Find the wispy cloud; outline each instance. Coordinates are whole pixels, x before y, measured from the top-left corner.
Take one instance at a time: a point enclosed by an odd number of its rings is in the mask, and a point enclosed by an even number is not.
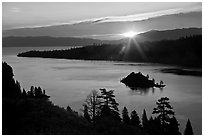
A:
[[[97,18],[93,18],[89,19],[81,20],[66,22],[57,22],[45,25],[26,26],[22,27],[14,28],[11,29],[29,28],[34,28],[47,27],[63,25],[69,25],[86,24],[95,24],[109,22],[126,22],[141,21],[166,15],[169,15],[183,13],[193,12],[202,11],[202,5],[200,4],[192,6],[191,7],[179,8],[164,10],[143,13],[130,15],[122,16],[110,16]],[[13,8],[12,11],[15,12],[20,12],[20,9],[16,8]]]
[[[189,8],[184,8],[186,9],[182,8],[173,9],[163,10],[159,11],[151,12],[144,13],[131,15],[123,16],[114,16],[104,17],[104,19],[100,18],[97,22],[92,22],[95,23],[110,22],[114,22],[131,21],[139,21],[146,20],[152,18],[158,17],[160,16],[169,15],[183,13],[193,12],[202,11],[202,7],[198,5],[198,6],[191,7]],[[93,19],[96,20],[98,19]]]

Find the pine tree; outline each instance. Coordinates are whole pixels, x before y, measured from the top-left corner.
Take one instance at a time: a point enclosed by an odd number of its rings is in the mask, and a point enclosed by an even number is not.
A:
[[[39,86],[38,89],[36,86],[35,88],[35,92],[34,90],[35,97],[42,97],[42,90]]]
[[[34,86],[31,86],[30,91],[29,90],[27,94],[28,96],[29,97],[34,97]]]
[[[148,124],[148,120],[145,109],[143,110],[142,121],[142,125],[144,129],[146,129]]]
[[[128,111],[126,107],[125,106],[122,112],[122,115],[123,123],[128,125],[129,123],[130,125],[130,118],[128,114]]]
[[[184,131],[184,135],[193,135],[194,134],[193,131],[190,120],[188,119],[185,130]]]
[[[174,115],[174,111],[171,109],[173,109],[170,104],[169,99],[170,98],[164,97],[163,97],[156,102],[157,106],[158,107],[154,108],[152,114],[156,114],[158,115],[157,117],[160,121],[161,122],[162,132],[164,133],[166,132],[166,128],[169,123],[169,121],[172,115],[173,117]]]
[[[21,88],[20,83],[16,80],[15,86],[15,90],[17,94],[17,96],[20,96],[21,94]]]
[[[100,108],[101,106],[101,117],[107,117],[105,116],[111,117],[115,120],[121,121],[119,120],[121,120],[119,111],[118,106],[119,105],[116,101],[115,99],[114,90],[110,90],[108,91],[104,88],[99,90],[101,90],[101,95],[100,97],[104,100],[101,103]]]
[[[88,112],[88,108],[87,105],[84,105],[84,117],[87,121],[91,122],[91,119]]]
[[[168,129],[168,134],[175,135],[180,135],[181,133],[179,131],[179,125],[180,125],[175,117],[174,116],[170,119]]]
[[[141,127],[141,124],[140,119],[136,111],[134,109],[131,113],[131,121],[130,119],[131,125],[138,127]]]
[[[3,97],[16,98],[18,96],[18,92],[16,92],[16,83],[13,77],[14,76],[12,67],[10,66],[5,62],[3,62],[2,65],[2,95]]]
[[[26,97],[27,95],[26,91],[25,90],[24,88],[23,91],[21,95],[22,97]]]
[[[66,111],[71,112],[72,110],[70,106],[67,106]]]

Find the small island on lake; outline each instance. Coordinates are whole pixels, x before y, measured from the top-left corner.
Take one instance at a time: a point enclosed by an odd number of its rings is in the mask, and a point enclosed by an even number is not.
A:
[[[143,88],[149,88],[153,87],[162,88],[166,86],[166,85],[163,84],[163,81],[160,81],[160,84],[156,83],[155,82],[154,77],[151,81],[149,78],[149,77],[148,73],[147,76],[144,76],[141,72],[135,73],[136,72],[131,72],[129,75],[121,80],[120,81],[121,83],[125,83],[124,84],[132,89]]]

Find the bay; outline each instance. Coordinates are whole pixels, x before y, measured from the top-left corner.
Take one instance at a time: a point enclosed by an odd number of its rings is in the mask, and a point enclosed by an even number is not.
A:
[[[56,49],[63,49],[66,47],[40,47],[36,48],[32,47],[9,47],[7,48],[3,47],[2,50],[3,55],[2,60],[7,62],[13,68],[15,76],[14,77],[22,84],[20,85],[28,91],[31,85],[38,86],[46,90],[47,94],[51,96],[51,100],[55,104],[64,107],[69,106],[73,109],[81,113],[82,105],[88,94],[94,89],[99,90],[100,88],[113,89],[116,97],[116,99],[119,104],[120,112],[125,105],[130,113],[132,110],[136,110],[141,118],[143,109],[146,109],[148,117],[150,117],[153,109],[157,100],[162,97],[166,97],[170,98],[170,102],[173,107],[180,124],[180,129],[182,134],[188,118],[190,118],[195,134],[202,134],[202,77],[193,76],[177,75],[170,73],[163,73],[159,71],[161,69],[174,67],[159,64],[145,63],[109,62],[111,61],[88,61],[76,60],[58,59],[36,58],[24,58],[15,56],[20,52],[33,49],[38,50],[43,50],[47,49],[51,50]],[[162,79],[167,86],[162,90],[157,88],[144,91],[133,91],[121,83],[120,84],[120,79],[132,72],[141,72],[145,75],[148,74],[150,78],[154,78],[157,83]]]

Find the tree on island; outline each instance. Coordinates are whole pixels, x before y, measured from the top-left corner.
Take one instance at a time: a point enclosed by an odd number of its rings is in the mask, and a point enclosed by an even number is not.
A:
[[[170,121],[170,118],[175,114],[171,105],[170,106],[169,98],[165,97],[163,97],[156,102],[157,107],[153,109],[152,115],[153,114],[157,114],[158,116],[156,117],[160,120],[161,124],[162,132],[165,134],[167,131],[167,127]]]
[[[188,119],[185,130],[184,131],[184,135],[193,135],[194,134],[193,131],[190,120]]]

